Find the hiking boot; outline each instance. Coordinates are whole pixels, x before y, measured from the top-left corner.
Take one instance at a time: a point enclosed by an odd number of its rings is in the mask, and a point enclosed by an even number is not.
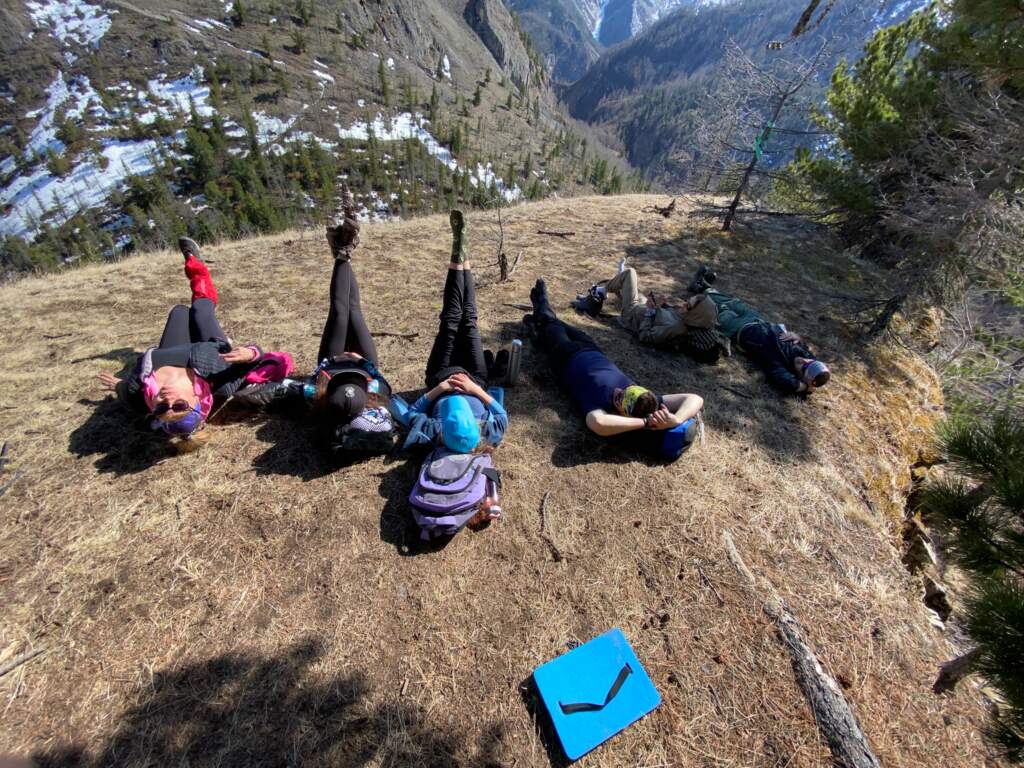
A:
[[[451,256],[450,260],[452,264],[460,265],[465,263],[466,257],[464,244],[465,228],[465,221],[463,211],[456,209],[451,211],[450,216],[450,221],[453,237]]]
[[[697,270],[694,279],[687,288],[688,292],[695,294],[703,293],[710,289],[717,279],[716,273],[709,266],[703,265]]]
[[[336,217],[334,225],[326,227],[326,235],[333,257],[340,261],[349,261],[355,248],[359,242],[360,222],[352,216]]]
[[[545,281],[540,277],[530,292],[530,298],[534,309],[535,321],[545,318],[556,320],[557,316],[550,305]]]
[[[193,257],[201,261],[200,248],[196,242],[190,238],[186,237],[180,237],[178,241],[178,246],[180,251],[186,260]]]
[[[597,317],[601,312],[605,298],[607,294],[604,288],[599,285],[595,285],[585,294],[578,295],[571,305],[578,311],[593,317]]]
[[[495,356],[492,354],[489,366],[488,381],[503,387],[508,374],[509,352],[505,349],[500,349]]]

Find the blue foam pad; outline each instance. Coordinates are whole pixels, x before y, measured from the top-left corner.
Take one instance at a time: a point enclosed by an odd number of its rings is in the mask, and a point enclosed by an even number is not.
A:
[[[541,699],[550,716],[564,752],[570,760],[578,759],[656,708],[661,702],[660,696],[620,629],[616,628],[537,668],[533,675]]]

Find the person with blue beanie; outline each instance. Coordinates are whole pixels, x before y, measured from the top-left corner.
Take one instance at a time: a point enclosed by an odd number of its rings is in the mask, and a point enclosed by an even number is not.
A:
[[[471,453],[487,446],[498,446],[508,425],[508,417],[503,405],[488,392],[488,367],[478,327],[474,280],[464,247],[465,221],[462,212],[454,209],[450,217],[453,234],[453,246],[445,284],[439,328],[426,368],[425,378],[428,391],[409,406],[409,433],[404,446],[441,444],[450,451],[462,454]]]

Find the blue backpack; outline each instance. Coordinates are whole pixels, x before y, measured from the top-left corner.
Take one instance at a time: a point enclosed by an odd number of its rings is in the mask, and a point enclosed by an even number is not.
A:
[[[481,506],[488,496],[496,499],[501,477],[488,454],[457,454],[438,446],[424,461],[409,498],[415,520],[420,529],[422,539],[427,540],[443,536],[454,536],[481,511]]]

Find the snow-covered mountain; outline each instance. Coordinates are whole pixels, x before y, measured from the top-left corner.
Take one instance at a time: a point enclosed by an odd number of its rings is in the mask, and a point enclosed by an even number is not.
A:
[[[609,47],[632,38],[675,10],[686,7],[695,8],[726,3],[734,0],[603,0],[588,4],[598,6],[593,31],[594,37],[604,46]]]

